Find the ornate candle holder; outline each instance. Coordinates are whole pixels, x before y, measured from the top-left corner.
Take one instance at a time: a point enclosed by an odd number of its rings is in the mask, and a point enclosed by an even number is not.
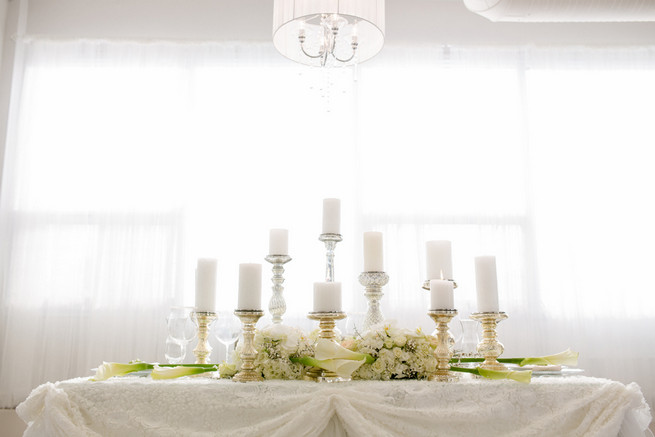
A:
[[[508,318],[505,312],[479,312],[471,314],[470,318],[481,323],[483,331],[482,335],[483,339],[478,343],[477,350],[480,355],[485,358],[480,367],[491,370],[506,370],[506,366],[498,362],[497,358],[503,353],[504,349],[503,345],[497,339],[497,334],[496,329],[497,323]]]
[[[198,342],[196,347],[193,351],[196,358],[195,364],[209,364],[212,348],[210,345],[208,340],[210,331],[211,324],[215,321],[217,317],[215,312],[193,312],[192,315],[196,323],[198,331],[197,334]]]
[[[334,282],[334,250],[338,242],[342,241],[342,234],[324,233],[319,236],[319,241],[324,242],[326,249],[326,282]]]
[[[343,319],[348,316],[343,311],[333,311],[331,312],[311,312],[307,315],[310,320],[319,320],[319,338],[326,339],[337,343],[335,331],[334,330],[337,321]],[[312,367],[309,371],[306,372],[304,379],[319,382],[334,382],[348,380],[345,378],[339,377],[336,373],[316,367]]]
[[[437,367],[436,372],[429,377],[429,381],[450,382],[458,379],[454,373],[450,371],[450,361],[453,355],[455,342],[453,337],[448,328],[449,323],[457,314],[457,310],[429,310],[428,315],[437,323],[437,346],[434,353],[437,360]]]
[[[257,321],[265,314],[260,310],[235,310],[234,313],[241,321],[243,326],[243,335],[244,341],[241,356],[242,361],[241,370],[233,377],[233,381],[241,382],[262,381],[263,379],[261,375],[255,371],[254,362],[257,356],[258,351],[254,348],[254,342],[255,328]]]
[[[365,287],[364,294],[368,301],[368,310],[363,325],[363,329],[367,331],[370,327],[383,321],[383,316],[380,309],[380,301],[383,296],[382,287],[388,283],[390,277],[384,272],[362,272],[359,277],[359,283]]]
[[[269,311],[272,316],[272,320],[273,324],[282,324],[282,317],[286,311],[286,304],[282,293],[284,289],[283,285],[284,281],[283,272],[284,274],[284,264],[285,264],[293,259],[287,255],[269,255],[264,259],[272,264],[273,277],[272,278],[273,285],[272,289],[273,293],[269,302]]]

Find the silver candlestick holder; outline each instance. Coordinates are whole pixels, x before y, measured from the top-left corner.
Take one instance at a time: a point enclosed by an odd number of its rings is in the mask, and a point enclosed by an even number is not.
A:
[[[384,319],[380,307],[380,301],[383,296],[382,287],[388,283],[390,277],[384,272],[362,272],[359,277],[359,283],[365,287],[364,294],[368,301],[368,308],[363,325],[363,330],[368,330],[372,326],[382,322]]]
[[[319,235],[319,241],[324,242],[326,249],[326,282],[334,282],[334,250],[338,242],[342,241],[342,234],[327,233]]]
[[[284,265],[293,259],[287,255],[275,255],[271,254],[266,257],[265,260],[273,265],[272,272],[273,272],[272,283],[272,295],[268,307],[271,314],[273,324],[282,324],[282,317],[286,311],[286,303],[283,294],[284,286],[283,288],[284,279],[283,275],[284,271]]]
[[[436,372],[429,377],[429,381],[450,382],[458,379],[454,372],[450,372],[450,362],[454,353],[454,346],[455,342],[453,337],[448,328],[448,324],[457,314],[457,310],[429,310],[428,315],[437,323],[437,345],[434,354],[437,360],[437,367]]]
[[[482,336],[482,340],[478,343],[477,350],[484,359],[480,366],[485,369],[494,370],[507,370],[506,366],[500,363],[497,359],[504,351],[504,346],[497,339],[497,323],[508,318],[507,314],[503,312],[478,312],[471,314],[470,318],[481,323],[483,331]]]
[[[257,322],[264,314],[262,310],[235,310],[234,314],[241,320],[243,328],[243,337],[244,341],[241,356],[242,362],[240,371],[233,377],[233,381],[241,382],[263,381],[263,376],[254,370],[255,368],[254,362],[258,353],[254,346],[255,327]]]
[[[209,364],[212,348],[209,343],[209,335],[212,323],[216,320],[217,317],[215,312],[193,312],[192,316],[196,323],[198,329],[197,334],[198,342],[196,347],[193,351],[196,358],[195,364]]]

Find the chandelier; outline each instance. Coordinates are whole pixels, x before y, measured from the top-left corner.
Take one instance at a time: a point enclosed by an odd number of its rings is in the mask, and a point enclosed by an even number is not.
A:
[[[385,7],[384,0],[274,0],[273,33],[273,43],[277,50],[286,57],[300,63],[313,66],[345,66],[360,63],[376,55],[382,48],[384,41],[384,29]]]

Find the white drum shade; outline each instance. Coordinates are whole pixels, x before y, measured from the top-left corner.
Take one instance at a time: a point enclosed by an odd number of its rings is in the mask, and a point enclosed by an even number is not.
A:
[[[313,55],[320,53],[324,27],[321,23],[322,17],[338,15],[342,23],[335,41],[333,55],[340,59],[348,59],[353,53],[352,45],[354,35],[358,45],[353,58],[347,62],[340,62],[332,59],[330,65],[350,65],[362,62],[376,55],[382,48],[384,41],[384,31],[385,7],[384,0],[274,0],[273,35],[273,43],[277,50],[286,57],[300,63],[317,66],[321,66],[321,59],[309,57],[306,53]],[[302,49],[298,38],[302,31],[306,37],[304,46],[306,54]]]

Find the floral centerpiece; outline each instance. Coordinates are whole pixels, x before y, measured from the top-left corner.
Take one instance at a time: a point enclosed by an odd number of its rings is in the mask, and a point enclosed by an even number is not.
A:
[[[286,379],[290,380],[301,379],[304,365],[290,360],[294,357],[313,356],[314,352],[311,339],[303,333],[300,329],[280,324],[274,324],[257,331],[254,338],[254,346],[258,353],[254,363],[256,371],[260,372],[265,379]],[[221,377],[231,377],[240,369],[242,364],[240,356],[242,345],[238,345],[235,351],[233,365],[225,364],[220,366]]]
[[[370,330],[355,337],[349,337],[344,339],[341,344],[349,350],[370,355],[376,360],[371,363],[365,363],[352,374],[353,379],[374,380],[409,379],[427,379],[429,375],[435,372],[437,363],[434,353],[434,347],[436,347],[436,338],[426,334],[419,328],[412,330],[397,327],[394,322],[387,322],[373,326]]]

